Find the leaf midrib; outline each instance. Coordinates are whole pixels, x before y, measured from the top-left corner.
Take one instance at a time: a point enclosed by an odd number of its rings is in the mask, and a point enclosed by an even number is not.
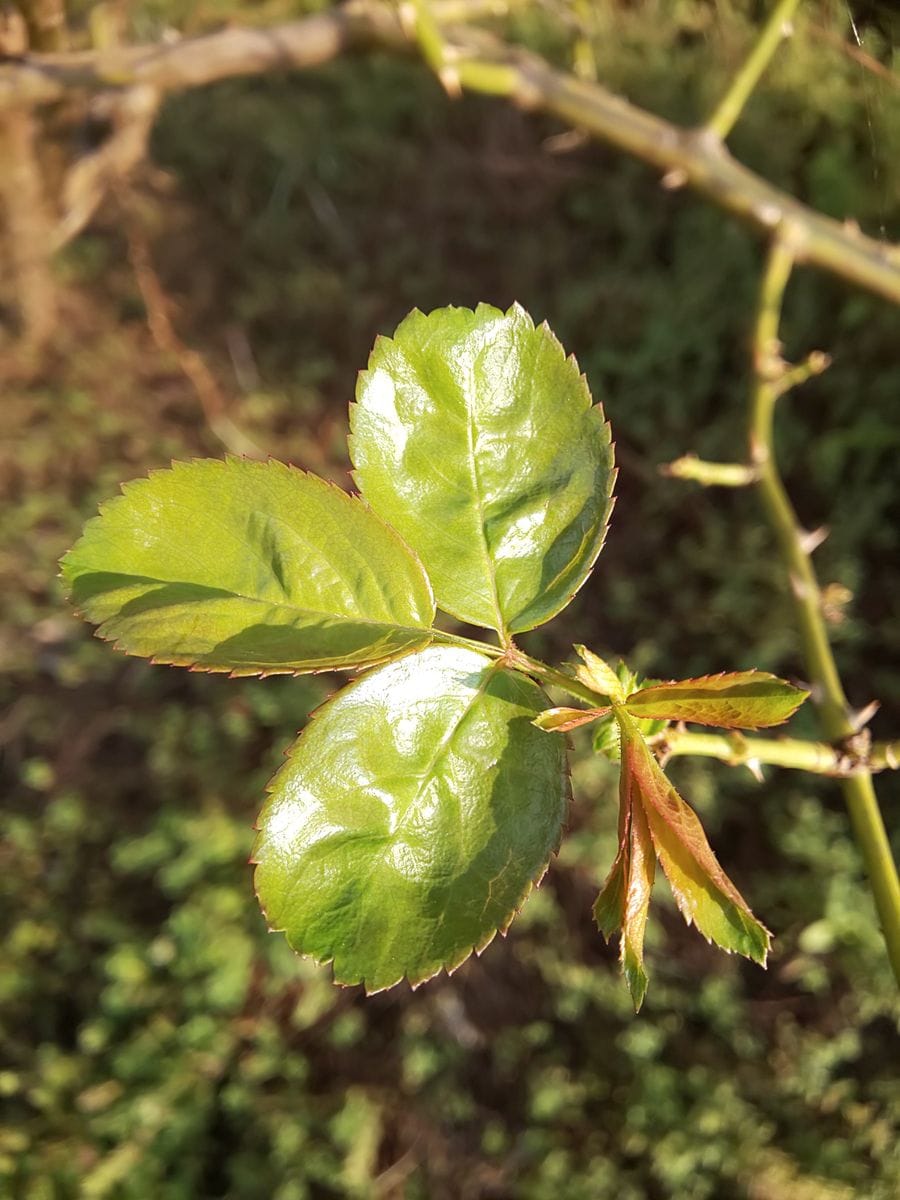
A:
[[[490,548],[488,544],[481,490],[481,484],[474,444],[474,416],[472,410],[470,389],[463,388],[463,398],[466,415],[466,428],[468,459],[473,490],[480,544],[482,549],[495,617],[497,622],[495,628],[505,642],[508,632],[500,607],[495,570]]]
[[[359,896],[364,896],[377,872],[385,865],[386,849],[396,844],[398,835],[406,823],[411,813],[415,811],[422,795],[425,779],[430,778],[461,726],[485,691],[497,671],[497,663],[491,663],[484,669],[484,676],[463,709],[452,723],[436,748],[421,776],[422,782],[408,804],[403,816],[394,829],[388,833],[365,838],[378,844],[374,846],[369,868],[357,879]],[[303,873],[298,871],[282,900],[282,912],[290,909],[297,891],[303,882]],[[314,844],[307,853],[330,853],[334,838],[341,837],[347,831],[342,831]],[[372,978],[380,977],[385,962],[393,947],[393,939],[386,936],[384,953],[380,956]],[[353,940],[354,944],[358,944],[364,913],[361,903]],[[337,953],[334,966],[338,967]]]
[[[457,718],[451,725],[432,755],[417,787],[415,795],[407,805],[406,810],[397,825],[385,841],[385,845],[395,845],[401,832],[409,819],[411,814],[417,810],[427,780],[432,778],[438,765],[444,757],[456,735],[498,671],[500,665],[495,662],[486,667],[481,682]],[[385,863],[385,856],[383,852],[374,854],[371,867],[366,874],[364,887],[368,887],[374,875]],[[392,952],[394,941],[393,937],[385,937],[382,954],[378,958],[375,974],[380,975],[383,965]],[[360,925],[363,918],[363,908],[361,904],[356,933],[358,939]]]
[[[111,575],[124,581],[120,586],[143,583],[161,587],[174,586],[200,589],[207,594],[196,599],[183,598],[182,603],[200,603],[206,599],[234,599],[271,608],[282,609],[302,615],[338,618],[357,625],[384,627],[410,632],[420,633],[431,631],[432,625],[409,626],[387,620],[377,620],[335,611],[329,611],[246,595],[237,591],[182,580],[162,579],[153,577],[103,571],[86,571],[77,577],[76,582],[92,574]],[[122,618],[121,611],[104,620]],[[96,597],[92,597],[85,603],[85,607]]]

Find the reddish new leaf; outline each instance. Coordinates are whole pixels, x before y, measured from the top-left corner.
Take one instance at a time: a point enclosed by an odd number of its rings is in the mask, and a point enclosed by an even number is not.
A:
[[[740,953],[764,965],[770,943],[770,934],[755,918],[741,895],[723,870],[709,845],[699,819],[671,784],[627,714],[621,714],[623,772],[633,779],[633,807],[642,804],[656,852],[682,915],[689,924],[693,922],[704,936],[726,950]]]
[[[654,685],[631,694],[625,703],[626,710],[633,716],[641,719],[654,718],[684,721],[727,728],[754,729],[780,724],[787,720],[810,694],[768,673],[751,670],[746,672],[721,674]]]
[[[646,815],[638,797],[632,803],[628,876],[626,885],[624,915],[621,944],[621,956],[624,972],[636,1011],[640,1009],[647,987],[648,980],[643,964],[643,944],[652,888],[655,876],[656,856]]]
[[[603,936],[608,939],[621,928],[620,957],[636,1012],[641,1008],[648,982],[643,963],[643,945],[650,900],[655,874],[656,855],[647,819],[642,806],[639,783],[624,760],[620,780],[619,849],[611,871],[594,905],[594,917]]]

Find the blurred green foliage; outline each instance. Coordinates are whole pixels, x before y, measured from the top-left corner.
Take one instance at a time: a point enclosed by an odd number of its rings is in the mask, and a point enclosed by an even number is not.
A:
[[[638,1020],[589,912],[616,845],[613,774],[579,739],[571,829],[558,861],[509,934],[449,979],[365,999],[294,956],[262,926],[247,865],[254,814],[282,750],[332,685],[328,678],[230,681],[127,661],[96,641],[65,611],[54,565],[99,501],[123,480],[180,456],[223,453],[184,377],[152,347],[114,211],[63,256],[66,326],[41,376],[6,382],[0,497],[2,835],[0,880],[7,931],[0,995],[0,1193],[25,1200],[375,1197],[750,1200],[888,1200],[900,1191],[899,1011],[839,793],[826,781],[781,773],[761,787],[727,768],[679,761],[672,769],[680,790],[698,807],[724,864],[777,937],[768,973],[712,952],[664,900],[647,933],[654,985]],[[549,658],[577,640],[659,678],[750,666],[800,673],[786,585],[750,493],[708,493],[656,475],[656,466],[687,451],[727,459],[742,453],[749,327],[761,249],[747,233],[688,195],[664,193],[647,169],[594,145],[560,151],[557,127],[482,99],[450,103],[419,67],[374,56],[304,75],[236,82],[170,99],[158,128],[145,196],[156,261],[186,339],[206,355],[230,397],[229,416],[266,450],[346,482],[345,409],[375,333],[391,329],[410,307],[518,299],[575,350],[613,424],[622,472],[611,534],[593,579],[564,616],[527,647]],[[816,559],[823,577],[852,593],[832,630],[851,697],[884,701],[875,733],[900,729],[896,313],[818,276],[802,273],[788,292],[787,352],[829,349],[835,366],[785,403],[777,431],[789,486],[805,522],[832,528]],[[900,166],[897,92],[814,33],[847,31],[846,5],[822,1],[783,49],[736,131],[736,153],[814,204],[896,238]],[[739,60],[758,6],[733,0],[602,2],[589,9],[599,77],[658,112],[696,121]],[[137,35],[155,37],[169,24],[196,31],[227,18],[274,19],[313,5],[143,2],[132,17]],[[560,10],[522,10],[513,32],[562,59],[572,52]],[[868,51],[888,61],[899,31],[891,6],[853,4]],[[886,810],[896,812],[897,780],[881,777]]]

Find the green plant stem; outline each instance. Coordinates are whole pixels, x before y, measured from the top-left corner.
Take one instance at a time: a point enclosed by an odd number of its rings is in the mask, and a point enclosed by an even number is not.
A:
[[[900,742],[868,743],[852,729],[839,745],[800,739],[748,737],[738,732],[710,733],[690,732],[676,726],[668,726],[665,731],[649,740],[656,749],[666,756],[693,756],[715,758],[732,765],[774,765],[813,773],[845,778],[867,771],[900,769]],[[455,639],[470,646],[507,659],[508,665],[595,707],[614,705],[610,697],[589,687],[576,678],[518,650],[506,651],[468,639]]]
[[[697,482],[704,486],[745,487],[757,481],[757,471],[755,467],[742,463],[725,463],[702,460],[693,454],[688,454],[660,468],[662,474],[675,478]]]
[[[866,772],[900,768],[900,745],[890,742],[861,746],[858,751],[850,747],[838,747],[829,743],[790,738],[747,737],[739,733],[693,732],[670,727],[649,740],[654,749],[668,757],[692,756],[716,759],[732,766],[745,765],[770,765],[834,777],[846,778]]]
[[[727,138],[780,43],[789,35],[791,19],[799,4],[799,0],[779,0],[765,24],[753,48],[712,115],[707,122],[706,128],[719,139],[723,141]]]
[[[585,701],[592,707],[610,706],[611,700],[607,695],[595,691],[572,676],[548,665],[521,652],[516,648],[507,651],[507,660],[510,666],[538,678],[546,685],[555,687],[578,699]]]
[[[737,732],[708,733],[689,731],[670,725],[666,730],[649,740],[656,750],[665,756],[690,756],[714,758],[732,765],[770,765],[847,779],[865,772],[900,769],[900,742],[886,742],[867,745],[864,738],[848,737],[839,745],[793,738],[771,738],[749,737]],[[590,688],[571,676],[517,651],[508,664],[594,707],[612,705],[611,698]],[[483,648],[479,642],[468,642],[474,648]],[[488,647],[489,652],[500,654],[496,647]]]
[[[415,34],[425,60],[438,77],[441,77],[446,65],[446,49],[444,40],[430,4],[428,0],[412,0],[412,10],[415,14]]]
[[[794,265],[794,249],[789,239],[778,235],[772,245],[761,288],[754,340],[755,381],[752,394],[749,439],[750,460],[759,468],[758,486],[765,515],[776,540],[778,551],[789,576],[813,698],[827,738],[837,744],[853,737],[856,731],[827,634],[820,590],[810,556],[804,545],[804,535],[779,474],[773,448],[774,411],[786,367],[780,356],[779,330],[783,296]],[[900,883],[869,771],[863,771],[844,780],[842,786],[854,833],[866,865],[894,974],[900,984]]]
[[[499,658],[503,657],[504,651],[501,647],[477,640],[439,630],[434,630],[433,643],[456,646],[477,651],[489,657]]]

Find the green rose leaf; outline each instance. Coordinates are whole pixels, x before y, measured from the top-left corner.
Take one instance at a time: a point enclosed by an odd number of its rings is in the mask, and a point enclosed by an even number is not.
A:
[[[655,850],[679,908],[688,924],[694,923],[702,934],[725,950],[739,953],[765,965],[771,935],[753,915],[745,901],[723,870],[710,847],[698,817],[681,797],[663,772],[633,721],[620,710],[623,775],[630,780],[630,799],[643,807]]]
[[[585,380],[546,325],[535,328],[529,315],[516,304],[506,314],[487,304],[476,309],[444,308],[425,315],[415,310],[402,322],[392,339],[380,338],[359,381],[356,404],[352,406],[350,447],[359,489],[377,512],[399,531],[420,556],[433,583],[438,606],[462,620],[496,630],[503,636],[537,627],[560,611],[586,579],[605,539],[614,477],[609,428],[598,405],[593,408]]]
[[[547,702],[536,684],[469,649],[432,647],[377,669],[342,691],[316,714],[271,784],[254,853],[257,893],[271,927],[284,931],[291,947],[320,961],[332,961],[336,981],[379,991],[405,978],[415,985],[459,964],[504,931],[542,873],[559,839],[568,796],[563,743],[536,730],[531,723]]]
[[[755,729],[780,724],[787,720],[810,694],[766,672],[751,670],[738,673],[725,673],[680,681],[656,684],[630,694],[625,703],[628,712],[636,717],[678,720],[733,729]]]
[[[180,463],[123,486],[123,495],[103,507],[61,565],[74,604],[103,636],[128,653],[167,663],[238,674],[299,672],[371,664],[427,644],[435,610],[428,580],[413,553],[362,501],[319,479],[280,463],[231,459]]]

